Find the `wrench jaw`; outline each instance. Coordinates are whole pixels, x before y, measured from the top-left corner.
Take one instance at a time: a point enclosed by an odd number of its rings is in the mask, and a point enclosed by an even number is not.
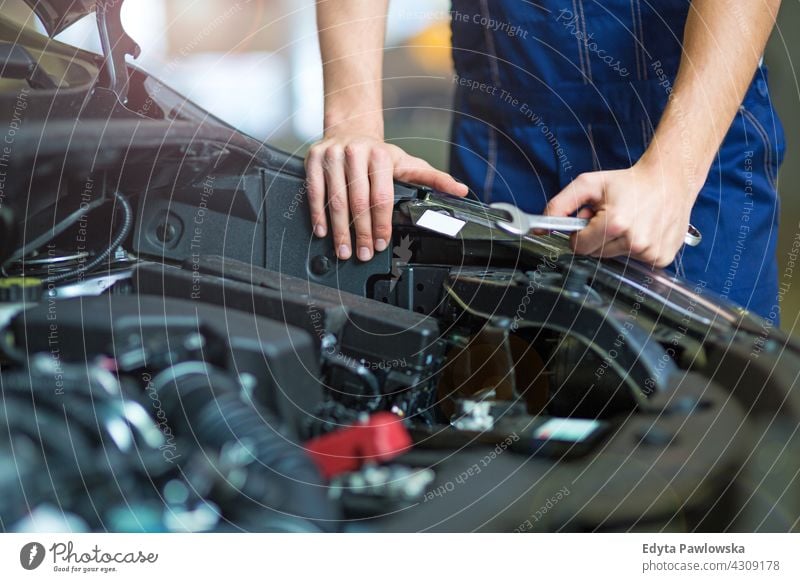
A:
[[[512,223],[504,221],[499,221],[495,224],[502,230],[510,234],[518,236],[524,236],[528,231],[523,231],[515,227]]]
[[[501,220],[496,223],[501,229],[511,234],[519,236],[527,234],[530,229],[526,216],[520,209],[513,205],[508,203],[495,203],[490,205],[492,209],[500,210],[509,215],[510,220]]]

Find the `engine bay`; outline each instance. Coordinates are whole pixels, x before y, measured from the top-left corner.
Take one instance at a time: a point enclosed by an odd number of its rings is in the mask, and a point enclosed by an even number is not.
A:
[[[195,214],[205,219],[196,229],[169,225],[181,215],[159,213],[162,202],[177,214],[169,198],[135,204],[135,196],[111,195],[35,253],[10,261],[3,281],[3,416],[10,423],[3,456],[17,463],[20,478],[5,482],[2,520],[10,526],[64,514],[87,531],[472,531],[614,531],[633,527],[710,529],[733,528],[751,516],[727,512],[726,496],[743,494],[729,475],[743,472],[757,450],[741,427],[776,415],[790,419],[797,412],[790,388],[774,370],[775,359],[797,358],[751,321],[734,318],[733,311],[666,275],[633,265],[603,263],[571,256],[559,235],[513,240],[493,227],[486,207],[399,185],[393,248],[372,264],[340,264],[321,240],[313,239],[301,201],[289,226],[277,231],[274,218],[303,183],[290,174],[264,192],[265,219],[252,221],[247,239],[256,240],[263,224],[265,253],[256,263],[234,244],[222,255],[180,251],[202,245],[206,218],[223,219],[198,183]],[[458,239],[415,226],[414,218],[431,209],[470,220]],[[529,519],[551,496],[558,496],[558,509]],[[84,240],[88,224],[105,228],[104,237]]]
[[[632,261],[592,259],[573,255],[563,234],[513,236],[497,227],[498,212],[475,200],[456,199],[413,185],[396,183],[392,243],[369,263],[337,260],[331,241],[311,234],[303,161],[234,130],[135,67],[120,76],[125,55],[92,55],[25,32],[17,44],[71,62],[70,82],[55,92],[38,73],[10,81],[0,100],[9,112],[22,98],[26,114],[3,176],[0,227],[0,527],[6,531],[208,532],[607,531],[789,531],[797,528],[800,499],[793,460],[798,458],[800,347],[781,331],[696,284]],[[459,224],[456,234],[429,226],[432,215]],[[0,17],[0,33],[12,27]]]

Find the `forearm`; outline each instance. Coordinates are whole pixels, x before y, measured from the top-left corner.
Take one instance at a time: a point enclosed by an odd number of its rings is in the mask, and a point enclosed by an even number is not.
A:
[[[382,63],[388,0],[317,0],[317,19],[323,66],[325,90],[325,133],[330,133],[346,127],[348,132],[356,132],[383,139],[382,88]]]
[[[680,168],[687,192],[696,197],[704,182],[718,150],[732,122],[748,88],[774,24],[781,0],[693,0],[685,29],[681,62],[670,100],[660,121],[653,140],[642,160],[645,165],[650,164],[670,172]]]

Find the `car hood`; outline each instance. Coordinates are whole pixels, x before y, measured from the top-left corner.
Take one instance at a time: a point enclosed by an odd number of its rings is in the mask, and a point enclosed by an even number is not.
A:
[[[41,20],[49,35],[55,36],[89,13],[95,11],[97,4],[106,0],[25,0]]]

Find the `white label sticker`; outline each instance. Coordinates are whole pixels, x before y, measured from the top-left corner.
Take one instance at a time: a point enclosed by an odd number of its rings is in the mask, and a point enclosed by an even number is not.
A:
[[[534,438],[544,440],[553,440],[573,442],[581,442],[588,438],[596,430],[599,425],[599,421],[588,419],[554,418],[547,421],[535,431]]]
[[[466,223],[466,222],[432,210],[427,210],[420,218],[417,222],[416,225],[433,231],[442,234],[452,237],[456,237]]]

